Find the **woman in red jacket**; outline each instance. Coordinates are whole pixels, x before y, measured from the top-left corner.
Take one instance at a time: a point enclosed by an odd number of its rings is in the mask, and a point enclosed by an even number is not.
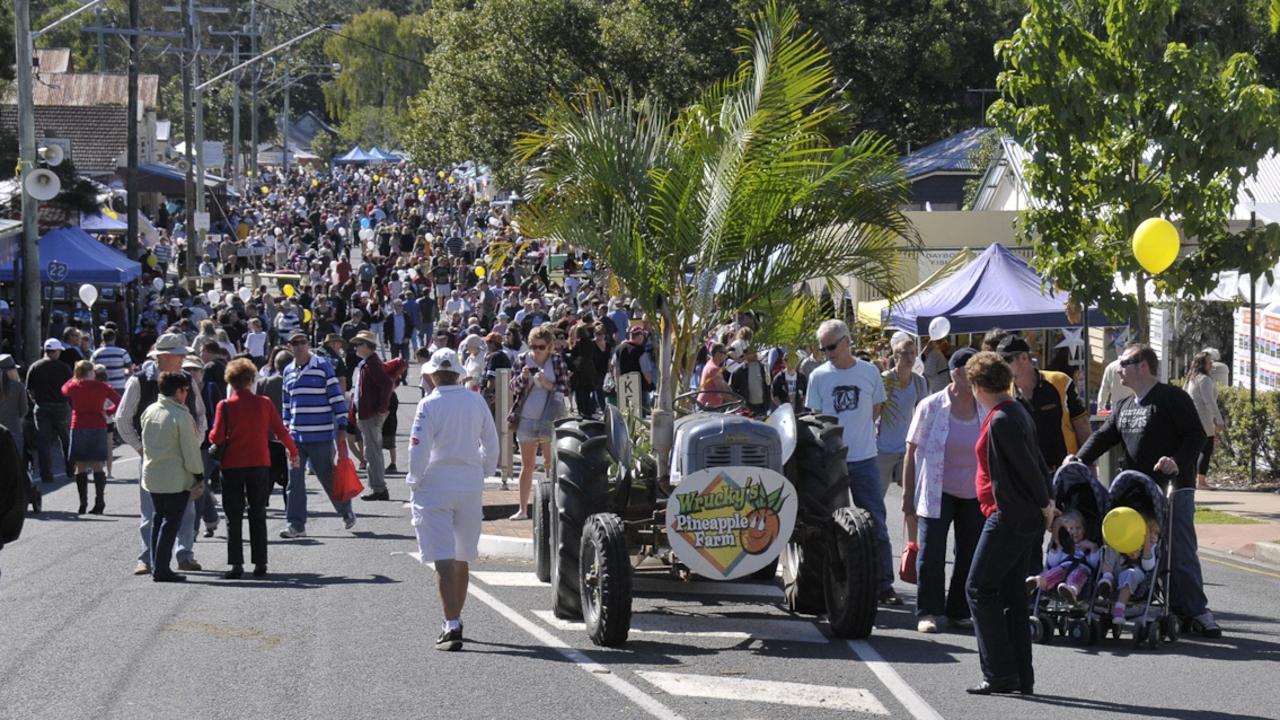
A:
[[[69,399],[72,409],[69,460],[75,467],[75,480],[79,497],[78,515],[86,513],[88,473],[93,472],[96,498],[91,514],[102,514],[105,508],[104,495],[106,479],[104,469],[110,451],[108,441],[105,407],[108,400],[114,407],[120,403],[121,397],[106,383],[95,379],[94,363],[82,359],[75,365],[72,378],[62,386],[62,394]]]
[[[223,507],[227,520],[227,544],[229,569],[222,577],[235,580],[243,575],[242,523],[247,498],[253,576],[262,577],[267,573],[267,538],[266,509],[272,486],[269,472],[271,463],[268,442],[270,434],[286,447],[292,466],[298,465],[298,450],[271,400],[253,393],[257,369],[251,360],[242,357],[228,364],[224,378],[234,392],[231,397],[218,403],[213,427],[209,434],[209,443],[222,447]]]

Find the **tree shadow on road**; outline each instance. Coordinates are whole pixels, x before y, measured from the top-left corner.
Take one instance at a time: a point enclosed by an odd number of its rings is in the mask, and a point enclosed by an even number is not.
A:
[[[264,578],[259,578],[232,580],[218,580],[213,576],[204,576],[188,575],[187,585],[206,585],[214,587],[233,588],[293,589],[316,589],[330,586],[363,584],[372,585],[398,584],[403,581],[377,574],[366,577],[327,576],[314,573],[273,573]]]
[[[1212,711],[1201,709],[1165,708],[1127,704],[1074,697],[1039,694],[1032,696],[1022,696],[1023,701],[1079,710],[1113,713],[1142,718],[1167,718],[1171,720],[1270,720],[1262,716]]]

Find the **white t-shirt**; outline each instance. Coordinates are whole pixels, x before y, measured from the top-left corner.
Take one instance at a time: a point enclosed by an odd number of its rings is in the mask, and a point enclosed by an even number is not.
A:
[[[268,339],[267,332],[261,331],[259,332],[250,332],[245,337],[245,348],[247,353],[254,357],[265,357],[266,353],[266,346]]]
[[[829,361],[814,369],[808,380],[806,405],[813,410],[837,417],[843,430],[843,437],[847,447],[847,460],[852,462],[875,458],[877,454],[873,407],[886,401],[886,391],[878,369],[866,361],[856,360],[853,366],[839,370]]]

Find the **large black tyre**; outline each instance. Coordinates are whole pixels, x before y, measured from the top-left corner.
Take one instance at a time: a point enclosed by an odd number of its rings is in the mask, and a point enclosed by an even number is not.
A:
[[[797,417],[797,445],[783,472],[799,494],[798,523],[803,526],[821,527],[831,518],[836,509],[851,506],[847,468],[847,449],[843,440],[843,432],[835,417],[825,415],[805,414]]]
[[[553,504],[555,509],[552,549],[556,555],[551,567],[550,579],[553,586],[553,613],[561,619],[578,619],[581,615],[581,596],[579,584],[579,556],[583,530],[588,516],[606,510],[608,491],[608,471],[611,461],[603,433],[593,435],[589,431],[597,429],[604,431],[601,423],[570,421],[557,426],[556,457],[556,478]],[[581,440],[581,435],[587,435],[587,440]]]
[[[532,524],[534,567],[535,575],[540,582],[549,582],[551,578],[551,556],[552,552],[551,539],[551,504],[552,482],[544,480],[536,483],[534,487]]]
[[[824,587],[828,617],[834,636],[845,638],[865,638],[871,634],[877,610],[878,574],[876,567],[876,543],[872,518],[867,511],[853,506],[837,509],[831,519]]]
[[[785,546],[780,557],[782,572],[784,597],[787,607],[791,612],[809,614],[821,614],[825,608],[825,600],[823,586],[824,550],[822,537],[816,534],[801,542],[794,539]]]
[[[631,570],[626,538],[620,518],[612,513],[597,513],[588,517],[583,533],[580,551],[581,565],[580,573],[581,603],[583,618],[591,640],[597,645],[611,647],[621,646],[628,637],[632,607]]]

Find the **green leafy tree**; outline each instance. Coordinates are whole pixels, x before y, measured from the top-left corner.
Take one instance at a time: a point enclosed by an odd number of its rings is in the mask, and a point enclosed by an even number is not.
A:
[[[1280,256],[1280,243],[1266,244],[1267,233],[1255,233],[1256,242],[1241,243],[1226,232],[1241,182],[1256,170],[1258,160],[1277,143],[1278,93],[1261,83],[1256,59],[1242,52],[1224,60],[1208,41],[1189,45],[1167,39],[1176,4],[1170,0],[1063,3],[1056,0],[1032,0],[1029,12],[1014,35],[996,46],[1005,69],[998,81],[1004,96],[990,108],[991,121],[1021,141],[1031,156],[1026,172],[1031,194],[1039,201],[1023,214],[1023,233],[1035,243],[1037,268],[1079,302],[1100,302],[1103,308],[1121,316],[1132,307],[1111,285],[1115,273],[1138,278],[1137,319],[1145,335],[1146,277],[1129,249],[1133,232],[1141,221],[1157,215],[1178,220],[1184,237],[1198,239],[1198,249],[1157,278],[1158,288],[1179,287],[1193,294],[1208,290],[1216,270],[1254,263],[1270,267]]]
[[[851,274],[890,294],[901,243],[915,243],[915,232],[901,210],[908,188],[890,143],[875,134],[864,134],[847,146],[834,145],[824,132],[840,115],[829,56],[813,34],[798,30],[799,13],[770,3],[755,17],[753,31],[744,30],[739,69],[674,116],[660,104],[611,93],[597,84],[558,102],[517,143],[520,162],[531,171],[520,227],[530,234],[590,249],[649,313],[661,321],[659,409],[670,411],[675,381],[688,376],[702,331],[718,317],[752,309],[803,324],[808,301],[794,298],[793,287],[806,280]]]
[[[357,145],[367,149],[377,146],[384,150],[398,147],[401,130],[396,117],[375,108],[360,108],[350,113],[337,127],[339,140],[344,149]]]
[[[340,72],[334,80],[324,86],[326,106],[330,116],[340,121],[357,110],[372,109],[398,114],[407,109],[408,99],[427,86],[427,75],[423,68],[404,59],[420,60],[426,56],[427,44],[414,30],[415,18],[400,18],[388,10],[376,9],[355,15],[339,35],[332,35],[325,42],[324,51],[327,58],[340,66]]]

